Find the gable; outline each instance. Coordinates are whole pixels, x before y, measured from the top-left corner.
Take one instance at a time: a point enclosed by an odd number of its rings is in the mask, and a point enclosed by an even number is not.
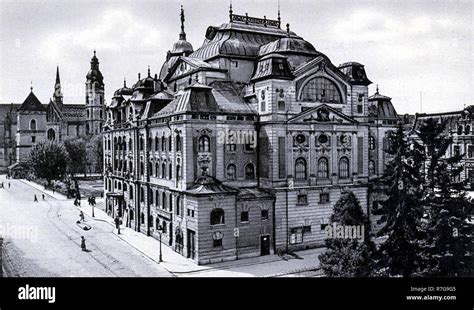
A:
[[[318,123],[353,124],[358,122],[352,118],[333,108],[325,104],[318,105],[319,106],[306,110],[292,118],[287,122],[292,123]]]

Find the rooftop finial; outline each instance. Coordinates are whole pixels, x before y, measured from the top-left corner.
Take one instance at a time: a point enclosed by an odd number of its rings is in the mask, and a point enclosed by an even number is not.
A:
[[[139,72],[138,74],[138,80],[142,79],[141,78],[141,74]]]
[[[33,91],[33,85],[31,80],[30,82],[30,89],[32,93]]]
[[[94,48],[93,54],[94,52],[94,57],[96,57],[96,50]]]
[[[148,64],[148,77],[152,76],[150,74],[150,67]]]
[[[126,85],[126,78],[124,76],[124,88],[128,87]]]
[[[290,36],[290,24],[288,23],[287,22],[286,27],[287,35]]]
[[[278,22],[278,26],[280,29],[281,22],[280,7],[280,1],[278,0],[278,19],[277,17]]]
[[[377,83],[376,88],[376,94],[379,94],[379,87]]]
[[[184,26],[185,18],[183,5],[181,5],[181,11],[180,15],[181,25],[181,31],[179,37],[180,40],[186,40],[186,34],[184,30]]]
[[[232,17],[233,13],[232,6],[232,0],[230,0],[229,10],[229,14],[230,22],[232,22]]]

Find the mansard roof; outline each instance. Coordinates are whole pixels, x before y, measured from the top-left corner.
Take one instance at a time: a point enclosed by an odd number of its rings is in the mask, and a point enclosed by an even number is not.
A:
[[[217,194],[234,194],[238,193],[238,190],[227,185],[223,185],[221,181],[211,176],[201,176],[195,180],[193,185],[186,192],[190,194],[196,195]]]
[[[191,57],[207,60],[219,56],[249,57],[253,58],[258,56],[259,50],[261,46],[286,36],[286,32],[279,28],[279,22],[271,20],[257,18],[232,14],[230,23],[225,23],[218,27],[212,26],[208,27],[206,34],[206,38],[202,46],[192,53]],[[295,35],[293,32],[289,35]]]
[[[286,57],[275,53],[273,53],[268,55],[261,58],[255,68],[255,72],[252,78],[253,82],[254,81],[266,78],[287,79],[292,79],[293,75],[290,68]]]

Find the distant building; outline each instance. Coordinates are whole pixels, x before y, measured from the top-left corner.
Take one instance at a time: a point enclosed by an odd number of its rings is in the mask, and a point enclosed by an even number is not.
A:
[[[395,129],[399,118],[389,98],[378,93],[369,97],[367,86],[371,83],[362,64],[352,61],[336,67],[328,57],[287,27],[282,30],[280,16],[275,20],[233,14],[231,9],[228,23],[208,27],[203,45],[195,50],[187,40],[184,28],[184,11],[181,12],[181,34],[169,52],[159,74],[142,76],[129,88],[126,84],[116,91],[106,111],[107,120],[104,126],[104,150],[106,206],[110,216],[122,216],[126,225],[155,238],[159,237],[176,251],[200,264],[322,246],[326,235],[325,229],[336,202],[344,191],[353,191],[366,211],[370,214],[369,179],[383,173],[386,156],[383,145],[389,131]]]
[[[417,113],[415,119],[412,130],[416,131],[425,119],[432,118],[447,122],[446,123],[445,133],[453,138],[453,141],[447,151],[446,156],[453,156],[456,154],[464,154],[461,163],[464,168],[460,175],[461,180],[467,180],[468,184],[468,189],[474,190],[474,132],[473,128],[474,124],[474,105],[470,105],[462,110],[439,113]]]
[[[85,104],[64,104],[59,72],[59,67],[57,68],[54,93],[48,104],[41,103],[34,93],[32,87],[30,93],[22,104],[0,104],[0,172],[6,172],[9,166],[13,169],[26,161],[32,147],[41,140],[63,140],[68,137],[76,137],[90,135],[100,135],[102,131],[104,107],[104,89],[103,76],[99,69],[99,63],[94,50],[94,55],[91,60],[91,68],[86,77]]]

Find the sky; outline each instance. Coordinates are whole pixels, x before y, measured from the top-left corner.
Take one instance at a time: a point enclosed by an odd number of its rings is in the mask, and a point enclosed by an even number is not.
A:
[[[133,1],[85,0],[74,1],[60,0],[0,0],[0,103],[22,103],[32,88],[41,102],[47,103],[53,94],[56,69],[59,65],[64,104],[79,104],[85,102],[85,77],[90,67],[90,60],[96,48],[105,83],[106,101],[110,102],[114,90],[121,87],[125,77],[129,86],[136,82],[139,71],[144,77],[150,65],[152,74],[158,73],[172,44],[177,41],[180,30],[180,4],[185,8],[185,31],[195,50],[203,43],[207,27],[228,22],[229,0],[137,0]],[[369,86],[369,94],[373,94],[378,83],[380,93],[392,97],[392,101],[398,113],[434,112],[457,110],[474,103],[474,19],[474,1],[465,0],[280,0],[282,24],[289,23],[291,29],[329,57],[336,66],[348,61],[356,61],[364,64],[368,78],[374,83]],[[277,17],[278,0],[232,0],[234,13],[272,19]]]

